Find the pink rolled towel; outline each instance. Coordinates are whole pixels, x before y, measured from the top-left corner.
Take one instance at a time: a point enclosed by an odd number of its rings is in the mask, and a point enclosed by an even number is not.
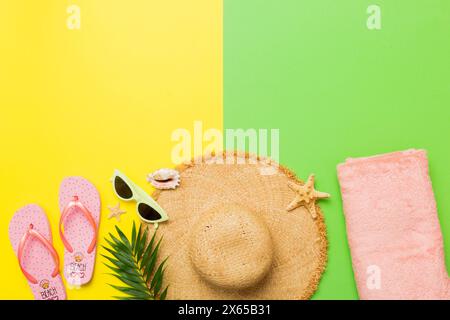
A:
[[[446,270],[442,236],[433,192],[428,170],[428,162],[426,152],[422,150],[409,150],[374,157],[355,159],[348,159],[345,163],[338,166],[338,176],[341,188],[349,243],[358,291],[361,299],[450,299],[450,281]]]

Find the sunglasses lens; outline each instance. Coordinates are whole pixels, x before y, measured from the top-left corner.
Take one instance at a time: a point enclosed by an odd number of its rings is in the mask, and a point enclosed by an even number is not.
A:
[[[117,176],[116,175],[114,182],[114,186],[117,193],[121,198],[126,199],[130,199],[133,197],[133,193],[131,189],[126,183],[124,180]]]
[[[142,218],[149,221],[157,221],[157,220],[161,219],[161,215],[154,209],[148,205],[144,203],[139,203],[138,207],[138,211]]]

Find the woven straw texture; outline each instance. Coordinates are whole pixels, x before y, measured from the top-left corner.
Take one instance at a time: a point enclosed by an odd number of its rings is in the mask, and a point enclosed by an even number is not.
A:
[[[170,216],[170,220],[159,225],[158,234],[164,237],[160,250],[161,259],[168,257],[164,283],[169,286],[167,299],[192,299],[211,300],[234,299],[309,299],[316,290],[326,264],[327,254],[327,244],[325,224],[321,210],[317,205],[318,218],[314,220],[306,209],[301,207],[289,212],[285,210],[296,194],[288,187],[288,181],[301,182],[287,169],[273,163],[265,164],[261,160],[256,164],[250,164],[248,154],[226,154],[235,159],[234,164],[207,164],[210,158],[177,167],[181,175],[181,185],[176,190],[164,191],[156,191],[153,195]],[[273,167],[275,174],[263,175],[268,165]],[[153,228],[149,225],[149,231],[153,233]]]

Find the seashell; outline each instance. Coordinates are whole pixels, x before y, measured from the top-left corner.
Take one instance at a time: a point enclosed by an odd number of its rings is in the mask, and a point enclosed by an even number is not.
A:
[[[174,189],[179,186],[180,182],[180,175],[178,171],[171,169],[164,168],[158,170],[153,173],[148,175],[147,178],[148,182],[152,184],[155,188],[164,190],[167,189]]]

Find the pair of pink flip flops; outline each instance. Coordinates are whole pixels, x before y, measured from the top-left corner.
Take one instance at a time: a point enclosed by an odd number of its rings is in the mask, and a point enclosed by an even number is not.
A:
[[[59,194],[59,205],[61,212],[59,226],[60,236],[64,246],[64,266],[63,273],[69,285],[80,286],[89,282],[92,277],[95,261],[97,236],[101,209],[99,193],[93,184],[81,177],[69,177],[62,182]],[[66,292],[61,278],[59,257],[52,244],[52,235],[48,219],[43,209],[37,205],[32,204],[24,207],[15,213],[9,224],[9,238],[18,258],[20,267],[28,282],[36,300],[61,300],[66,299]]]

